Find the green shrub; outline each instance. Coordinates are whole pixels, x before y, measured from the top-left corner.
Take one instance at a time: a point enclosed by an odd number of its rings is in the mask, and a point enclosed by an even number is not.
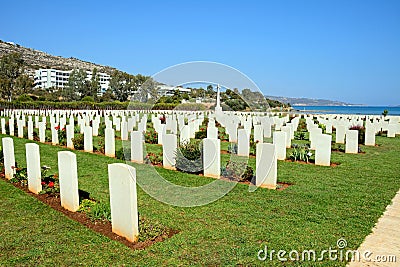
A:
[[[301,131],[299,132],[295,132],[294,136],[295,140],[307,140],[306,137],[306,133]]]
[[[145,136],[145,142],[149,144],[157,144],[158,142],[158,136],[157,132],[153,129],[150,129],[146,131]]]
[[[106,127],[105,123],[101,122],[103,123],[100,123],[98,131],[98,135],[101,136],[105,137],[103,136],[105,136],[105,131]]]
[[[332,142],[331,150],[334,151],[345,152],[345,146],[343,144],[339,144],[335,143]]]
[[[19,96],[16,100],[16,101],[21,102],[29,102],[34,100],[30,97],[30,96],[26,94],[23,94]]]
[[[96,220],[105,221],[111,221],[111,211],[110,207],[108,203],[106,204],[101,202],[97,202],[93,200],[87,199],[83,199],[79,207],[78,211],[80,212],[84,212],[92,221]]]
[[[82,134],[77,134],[73,139],[72,137],[72,141],[75,149],[78,150],[83,150],[84,148],[84,135]]]
[[[205,127],[201,127],[199,131],[195,133],[195,139],[202,139],[207,138],[207,128]]]
[[[156,166],[162,164],[163,160],[162,155],[162,153],[158,153],[158,154],[149,152],[151,153],[149,153],[147,154],[144,160],[146,164],[150,164]]]
[[[82,98],[81,101],[86,102],[95,102],[93,97],[89,96],[86,96]]]
[[[39,194],[47,194],[51,196],[58,196],[60,191],[58,175],[56,174],[47,174],[50,169],[50,167],[44,166],[42,166],[41,178],[42,182],[41,181],[42,186],[42,190]]]
[[[221,175],[234,181],[241,182],[248,181],[252,182],[254,175],[254,171],[252,167],[248,166],[247,162],[241,161],[235,161],[229,160],[226,165],[226,166],[221,168]]]
[[[116,151],[116,158],[122,160],[130,161],[131,159],[131,152],[130,148],[126,147],[127,148],[121,147],[120,149]]]
[[[22,186],[27,186],[28,182],[27,172],[27,168],[18,168],[17,166],[13,166],[15,167],[12,167],[14,171],[14,175],[12,179],[9,181],[12,183],[18,183]]]
[[[250,136],[250,155],[256,155],[256,146],[260,141],[264,141],[262,140],[258,140],[254,141],[254,136],[252,133]]]
[[[175,156],[176,164],[175,166],[177,170],[189,173],[201,173],[203,170],[203,159],[202,144],[201,140],[193,139],[191,141],[181,144],[176,151]]]
[[[66,136],[66,130],[64,127],[63,129],[59,129],[58,132],[58,140],[60,145],[65,146],[66,144],[67,139]]]

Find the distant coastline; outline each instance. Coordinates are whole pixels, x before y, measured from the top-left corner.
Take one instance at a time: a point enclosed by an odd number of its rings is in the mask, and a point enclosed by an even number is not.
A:
[[[293,109],[298,112],[302,113],[319,114],[343,114],[366,115],[382,115],[383,110],[388,110],[388,115],[391,116],[391,115],[400,116],[400,106],[377,106],[355,105],[342,105],[338,106],[324,105],[325,106],[320,105],[316,106],[296,105],[292,105]]]

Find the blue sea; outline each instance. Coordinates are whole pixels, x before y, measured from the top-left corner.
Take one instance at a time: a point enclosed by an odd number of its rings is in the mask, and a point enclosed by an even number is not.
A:
[[[384,110],[388,110],[388,115],[395,115],[400,116],[400,106],[393,107],[387,106],[291,106],[297,111],[307,113],[330,114],[347,114],[370,115],[381,115]]]

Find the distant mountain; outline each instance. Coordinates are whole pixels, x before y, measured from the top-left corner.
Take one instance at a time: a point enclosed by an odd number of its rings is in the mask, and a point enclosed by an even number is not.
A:
[[[66,58],[59,56],[54,56],[47,53],[29,48],[26,48],[17,44],[10,42],[5,42],[0,39],[0,57],[6,54],[13,53],[21,53],[23,61],[24,60],[26,72],[31,76],[33,76],[36,69],[43,68],[52,68],[64,70],[79,69],[92,70],[96,68],[101,72],[105,72],[110,74],[116,69],[111,67],[97,64],[85,61],[72,57]]]
[[[282,97],[280,96],[264,96],[267,98],[272,100],[276,100],[284,103],[288,103],[292,106],[350,106],[355,104],[344,103],[346,102],[335,101],[322,99],[301,98]]]

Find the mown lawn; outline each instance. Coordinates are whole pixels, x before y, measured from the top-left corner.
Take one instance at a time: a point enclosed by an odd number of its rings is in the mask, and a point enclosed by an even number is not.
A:
[[[332,161],[342,163],[336,167],[322,167],[289,162],[278,162],[278,180],[295,184],[282,191],[260,189],[250,193],[247,185],[239,184],[223,198],[204,206],[186,208],[171,206],[155,200],[139,188],[138,193],[138,205],[140,214],[151,220],[180,231],[171,238],[142,250],[134,251],[117,242],[102,236],[73,221],[4,181],[0,179],[0,266],[25,265],[29,266],[42,265],[99,265],[103,266],[128,265],[152,266],[157,265],[238,265],[299,266],[345,266],[345,262],[332,261],[314,262],[279,262],[276,258],[262,262],[257,259],[257,253],[267,245],[269,250],[299,251],[313,249],[317,251],[336,247],[336,241],[340,238],[346,238],[349,249],[356,249],[370,231],[400,187],[399,175],[400,157],[400,137],[392,138],[377,137],[378,147],[361,147],[365,154],[351,155],[336,152],[332,152]],[[76,151],[80,189],[90,192],[93,198],[108,202],[108,187],[107,164],[123,161],[99,155]],[[214,181],[213,179],[156,168],[168,180],[176,184],[194,187]],[[66,150],[56,146],[40,144],[42,165],[52,166],[52,172],[57,172],[57,151]],[[14,137],[16,160],[20,166],[25,166],[25,151],[24,144],[31,141]],[[143,177],[153,175],[152,166],[133,164],[137,169],[138,181]],[[168,195],[168,188],[163,192]],[[250,164],[255,164],[252,158]]]

